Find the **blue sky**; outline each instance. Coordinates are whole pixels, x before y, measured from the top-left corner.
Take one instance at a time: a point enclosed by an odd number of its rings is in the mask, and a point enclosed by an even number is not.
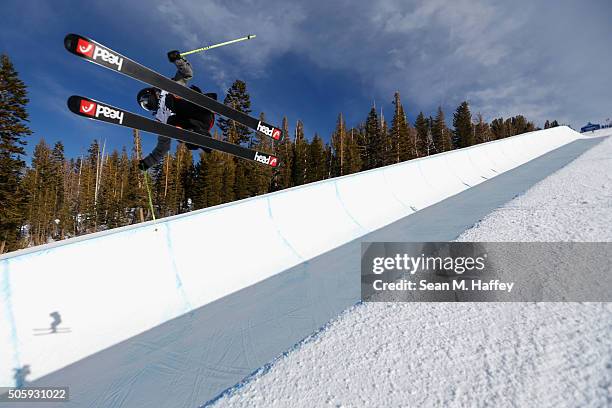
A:
[[[171,49],[186,50],[255,33],[256,39],[191,57],[196,75],[193,82],[206,90],[223,94],[236,77],[246,81],[251,95],[254,114],[264,110],[269,121],[279,124],[283,115],[288,116],[292,129],[297,119],[304,120],[307,138],[317,132],[327,140],[341,111],[351,126],[364,119],[373,102],[391,120],[393,91],[399,90],[411,122],[420,110],[432,115],[439,104],[443,106],[449,120],[455,107],[464,99],[470,101],[473,113],[480,112],[487,118],[523,114],[541,126],[546,119],[556,119],[577,128],[589,121],[602,122],[612,116],[612,104],[610,100],[612,55],[609,44],[612,37],[612,4],[605,0],[582,3],[568,0],[542,2],[462,0],[447,2],[439,0],[419,1],[391,0],[367,2],[341,1],[203,1],[193,0],[125,2],[113,0],[81,2],[69,1],[3,0],[3,23],[0,29],[0,52],[8,53],[29,89],[32,136],[29,141],[28,153],[42,136],[51,143],[62,139],[69,157],[84,153],[93,139],[107,140],[107,148],[131,146],[131,132],[120,128],[88,121],[69,113],[64,102],[70,94],[81,94],[140,113],[134,94],[144,85],[78,59],[64,50],[62,40],[69,31],[88,36],[168,76],[174,73],[164,54]],[[153,146],[155,137],[144,137],[145,149]]]

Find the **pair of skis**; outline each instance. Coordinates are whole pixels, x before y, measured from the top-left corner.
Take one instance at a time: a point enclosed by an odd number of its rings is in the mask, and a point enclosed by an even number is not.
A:
[[[54,334],[71,333],[71,328],[57,327],[55,329],[51,328],[34,328],[33,331],[33,335],[35,336],[50,335]]]
[[[226,117],[270,137],[275,140],[279,140],[283,137],[281,129],[259,120],[193,90],[181,85],[142,65],[88,38],[74,34],[69,34],[65,37],[64,44],[66,49],[73,54],[95,64],[109,69],[168,92],[195,104]],[[68,107],[73,113],[87,118],[158,134],[191,144],[227,153],[276,168],[279,164],[277,157],[238,145],[204,136],[198,133],[171,126],[89,98],[73,95],[68,100]]]

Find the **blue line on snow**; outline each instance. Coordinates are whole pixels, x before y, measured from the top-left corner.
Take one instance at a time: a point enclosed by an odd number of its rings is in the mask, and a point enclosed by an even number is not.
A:
[[[334,182],[334,185],[336,193],[337,198],[341,205],[344,210],[354,223],[360,228],[364,231],[369,232],[369,231],[360,224],[349,211],[341,197],[339,191],[337,182]]]
[[[285,244],[300,260],[304,259],[300,254],[283,235],[280,230],[274,219],[272,212],[270,198],[268,197],[265,199],[267,200],[268,212],[270,218],[272,222],[276,229],[277,233],[281,239]]]
[[[4,260],[2,263],[2,278],[1,295],[4,305],[5,314],[10,327],[11,339],[13,346],[13,356],[15,368],[20,368],[22,367],[20,359],[19,344],[19,339],[18,339],[16,323],[12,307],[10,280],[8,260]]]
[[[193,307],[191,304],[182,284],[182,281],[175,261],[173,248],[172,241],[170,237],[170,227],[169,223],[165,223],[165,234],[173,270],[175,275],[176,287],[180,293],[185,303],[188,312],[193,312]]]

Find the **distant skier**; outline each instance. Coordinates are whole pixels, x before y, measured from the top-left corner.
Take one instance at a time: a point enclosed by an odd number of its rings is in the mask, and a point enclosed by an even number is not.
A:
[[[161,122],[196,132],[210,138],[210,131],[214,124],[214,114],[210,111],[171,94],[166,91],[155,88],[145,88],[138,93],[137,98],[139,104],[145,109],[154,113],[155,118]],[[180,51],[174,50],[167,53],[169,61],[177,66],[177,72],[172,79],[179,84],[186,86],[188,81],[193,77],[193,71],[190,63],[180,55]],[[144,171],[161,161],[170,149],[172,139],[162,136],[158,136],[158,142],[153,151],[139,162],[139,168]],[[200,146],[185,144],[191,150],[197,150]],[[191,89],[202,94],[201,89],[192,84]],[[214,93],[207,93],[206,95],[216,100],[218,96]],[[203,148],[208,154],[210,149]]]

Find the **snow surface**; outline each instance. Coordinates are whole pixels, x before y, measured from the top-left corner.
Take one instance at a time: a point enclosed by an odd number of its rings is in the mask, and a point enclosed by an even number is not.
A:
[[[461,235],[459,241],[489,241],[497,242],[520,241],[540,241],[607,242],[612,241],[612,137],[608,137],[601,143],[550,177],[543,180],[534,186],[525,194],[516,198],[487,216],[473,228]]]
[[[612,303],[363,303],[350,308],[320,331],[216,400],[213,405],[217,407],[325,406],[342,407],[365,406],[535,406],[540,407],[579,406],[612,407]],[[458,239],[466,241],[612,241],[612,137],[605,140],[573,162],[488,216]]]

